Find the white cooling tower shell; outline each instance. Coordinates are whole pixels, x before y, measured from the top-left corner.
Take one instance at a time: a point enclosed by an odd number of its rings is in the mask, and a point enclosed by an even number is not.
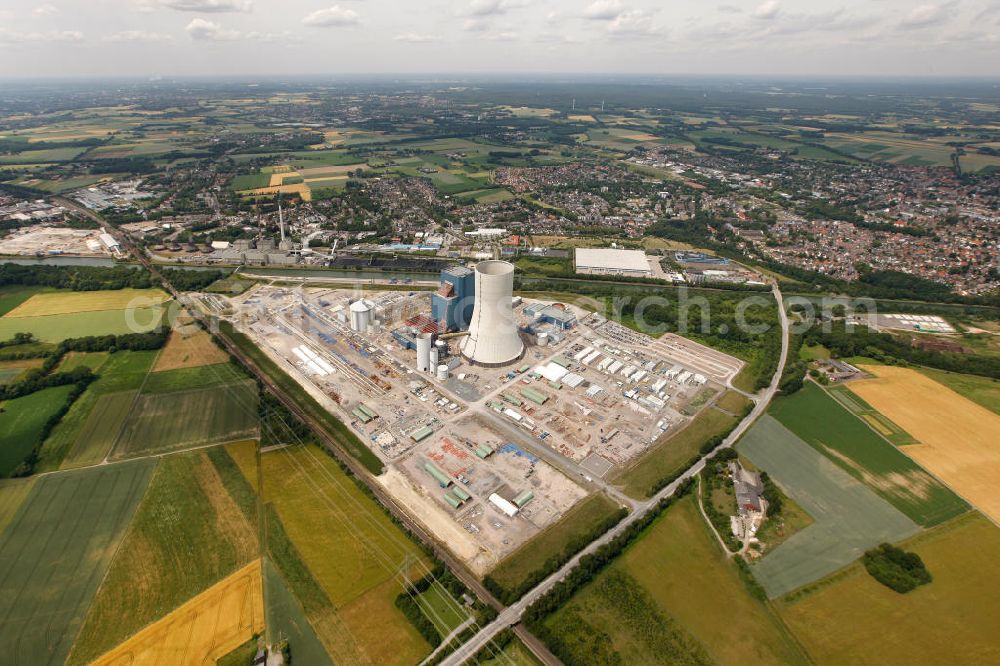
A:
[[[493,367],[505,365],[517,360],[523,355],[524,346],[516,328],[512,307],[512,298],[514,266],[508,262],[496,260],[480,261],[475,267],[475,300],[468,336],[463,339],[461,346],[462,355],[471,362],[478,365]]]

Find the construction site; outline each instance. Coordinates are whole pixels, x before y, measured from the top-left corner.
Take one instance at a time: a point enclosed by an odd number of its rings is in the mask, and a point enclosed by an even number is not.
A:
[[[677,336],[652,338],[573,305],[522,298],[512,293],[512,267],[504,261],[484,261],[472,269],[460,265],[442,271],[440,288],[436,292],[382,291],[358,292],[350,289],[282,287],[260,284],[238,296],[197,295],[204,310],[229,318],[316,399],[352,429],[387,466],[378,481],[474,571],[485,572],[599,486],[604,475],[627,463],[692,417],[741,370],[743,362]]]

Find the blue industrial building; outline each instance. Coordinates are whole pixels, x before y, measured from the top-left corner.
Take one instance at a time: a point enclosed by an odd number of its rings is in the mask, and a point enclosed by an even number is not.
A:
[[[439,325],[440,330],[455,331],[468,329],[471,319],[474,305],[475,291],[475,272],[464,266],[458,265],[441,270],[440,287],[432,296],[431,316]]]

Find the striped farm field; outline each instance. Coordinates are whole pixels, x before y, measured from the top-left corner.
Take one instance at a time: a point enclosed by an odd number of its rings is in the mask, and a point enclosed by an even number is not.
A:
[[[782,396],[771,405],[770,414],[801,439],[923,527],[933,526],[955,517],[968,509],[966,503],[907,456],[913,444],[900,447],[892,443],[913,442],[913,437],[851,392],[843,391],[826,392],[813,382],[807,382],[801,390],[789,396]]]
[[[153,666],[167,662],[181,666],[199,666],[212,663],[263,631],[264,615],[260,559],[255,561],[195,597],[162,619],[147,627],[117,647],[92,662],[90,666]]]
[[[862,368],[876,378],[852,382],[850,386],[852,391],[915,437],[920,442],[904,447],[906,454],[995,521],[1000,521],[1000,496],[997,492],[1000,481],[1000,416],[915,370],[891,366],[866,366]]]
[[[160,289],[130,289],[75,292],[60,292],[35,294],[3,316],[12,318],[31,317],[110,310],[123,310],[130,307],[147,308],[171,299]]]
[[[111,455],[112,459],[122,459],[142,455],[166,453],[196,446],[256,437],[258,433],[257,388],[253,381],[243,381],[235,383],[193,390],[143,394],[137,400]]]
[[[135,655],[155,653],[164,642],[191,650],[190,656],[204,659],[217,644],[208,640],[226,637],[227,644],[238,635],[232,622],[239,614],[219,618],[229,630],[222,636],[202,624],[214,611],[214,604],[192,603],[221,581],[252,563],[260,580],[254,495],[221,446],[214,448],[164,457],[157,467],[149,487],[93,601],[70,656],[69,664],[84,664],[128,642]],[[185,646],[180,628],[187,625],[195,637]],[[154,636],[144,635],[144,627],[160,627]],[[111,469],[128,463],[121,463],[102,467]],[[156,639],[162,629],[167,635]],[[222,605],[231,607],[233,599]]]
[[[147,332],[159,326],[165,310],[163,304],[128,311],[120,309],[87,311],[40,316],[0,317],[0,339],[9,339],[19,332],[31,333],[39,340],[46,342],[58,342],[69,337],[81,337],[94,335],[123,334],[137,332]]]
[[[0,637],[5,647],[4,663],[38,665],[63,664],[80,627],[85,614],[147,486],[155,464],[151,459],[44,476],[38,479],[0,539]]]

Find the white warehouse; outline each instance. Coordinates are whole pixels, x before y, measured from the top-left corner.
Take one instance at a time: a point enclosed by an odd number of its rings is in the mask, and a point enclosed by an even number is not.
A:
[[[635,277],[652,277],[652,271],[644,251],[638,250],[632,250],[608,248],[575,248],[575,268],[577,273],[599,275],[621,275]]]

